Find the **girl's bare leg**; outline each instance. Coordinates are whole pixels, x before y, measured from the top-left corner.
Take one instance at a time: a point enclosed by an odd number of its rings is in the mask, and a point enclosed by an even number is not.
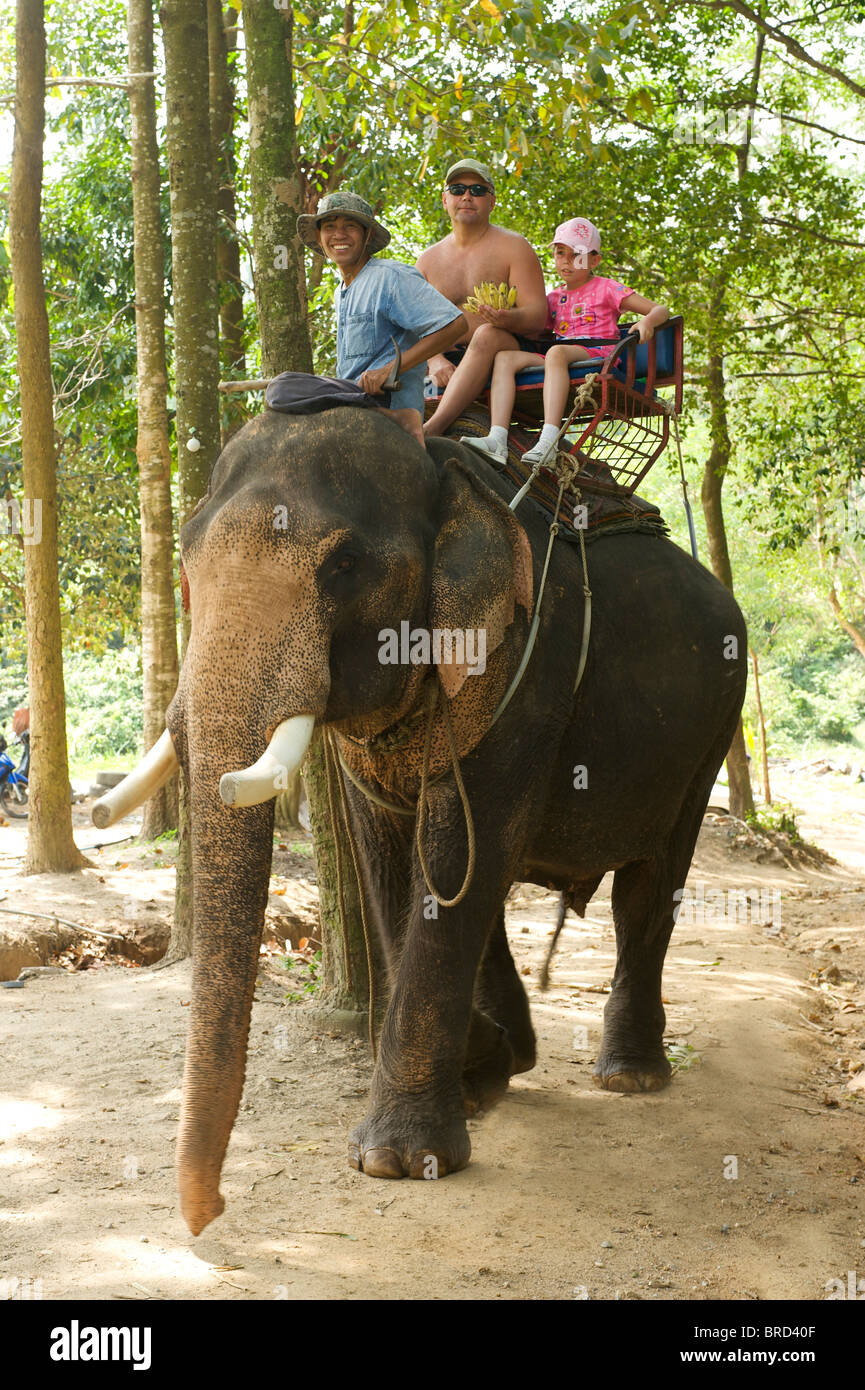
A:
[[[549,349],[545,357],[544,400],[544,425],[553,425],[558,430],[562,422],[570,385],[568,368],[571,363],[590,359],[591,355],[585,348],[575,345],[558,344]]]
[[[531,366],[543,366],[545,360],[541,355],[519,350],[506,350],[498,352],[495,358],[490,393],[490,405],[491,425],[508,429],[512,417],[516,388],[515,378],[517,373]]]

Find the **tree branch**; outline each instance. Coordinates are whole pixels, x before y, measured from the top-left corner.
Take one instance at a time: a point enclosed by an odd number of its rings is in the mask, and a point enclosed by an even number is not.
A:
[[[727,9],[732,9],[758,28],[764,35],[783,47],[801,62],[831,78],[859,96],[865,97],[865,86],[857,82],[841,70],[823,62],[809,54],[797,40],[786,34],[780,29],[767,23],[762,16],[741,0],[685,0],[685,3],[695,8],[721,11]]]
[[[865,659],[865,632],[848,619],[844,613],[838,597],[834,581],[833,581],[828,592],[829,603],[839,625],[851,639],[860,655]]]
[[[865,249],[865,243],[839,238],[831,237],[814,230],[803,223],[791,220],[764,216],[760,219],[764,224],[775,225],[805,233],[828,244],[857,249]]]
[[[845,135],[819,124],[791,114],[787,112],[777,112],[770,107],[760,103],[755,103],[753,109],[764,111],[780,120],[789,121],[811,129],[820,131],[836,139],[859,145],[865,145],[865,139]]]
[[[3,583],[15,596],[23,607],[25,599],[24,588],[18,584],[2,569],[0,569],[0,583]]]
[[[808,371],[782,371],[766,372],[762,371],[752,372],[737,372],[733,374],[734,379],[754,378],[758,377],[771,378],[791,378],[824,375],[830,370],[829,366]],[[841,379],[862,380],[862,373],[849,373],[839,372],[833,369],[832,373],[833,379]]]

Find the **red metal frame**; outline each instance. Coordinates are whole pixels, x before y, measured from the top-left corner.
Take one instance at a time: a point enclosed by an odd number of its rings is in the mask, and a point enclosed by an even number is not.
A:
[[[600,369],[587,409],[576,417],[581,429],[578,437],[566,450],[580,461],[579,486],[591,491],[615,495],[632,494],[668,444],[669,416],[667,405],[653,398],[655,389],[674,388],[674,409],[681,410],[683,386],[683,319],[678,315],[663,326],[673,329],[673,370],[666,375],[657,375],[657,339],[650,340],[644,390],[635,390],[637,338],[629,336],[622,339],[600,362]],[[514,418],[521,424],[537,424],[537,417],[526,410],[527,402],[521,402]],[[626,355],[624,383],[612,373],[623,351]],[[540,393],[540,386],[519,388]],[[578,377],[573,386],[578,389],[582,382]],[[573,392],[568,403],[573,404]]]

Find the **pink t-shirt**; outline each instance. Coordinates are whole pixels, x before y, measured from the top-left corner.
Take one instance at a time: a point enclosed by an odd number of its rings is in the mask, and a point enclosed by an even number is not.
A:
[[[622,302],[634,291],[619,282],[594,275],[586,284],[571,291],[563,284],[547,294],[548,314],[546,328],[553,331],[558,338],[593,337],[602,338],[616,336],[618,319]]]

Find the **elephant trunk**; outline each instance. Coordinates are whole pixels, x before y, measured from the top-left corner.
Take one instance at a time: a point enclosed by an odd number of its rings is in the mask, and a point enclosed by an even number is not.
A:
[[[195,1236],[225,1209],[219,1189],[220,1172],[243,1089],[251,1012],[272,855],[273,801],[239,810],[226,808],[218,793],[220,777],[228,768],[247,766],[255,760],[257,739],[242,733],[244,722],[228,725],[196,720],[191,710],[188,731],[192,798],[195,809],[193,827],[194,938],[193,957],[193,998],[186,1055],[176,1167],[182,1215]]]

